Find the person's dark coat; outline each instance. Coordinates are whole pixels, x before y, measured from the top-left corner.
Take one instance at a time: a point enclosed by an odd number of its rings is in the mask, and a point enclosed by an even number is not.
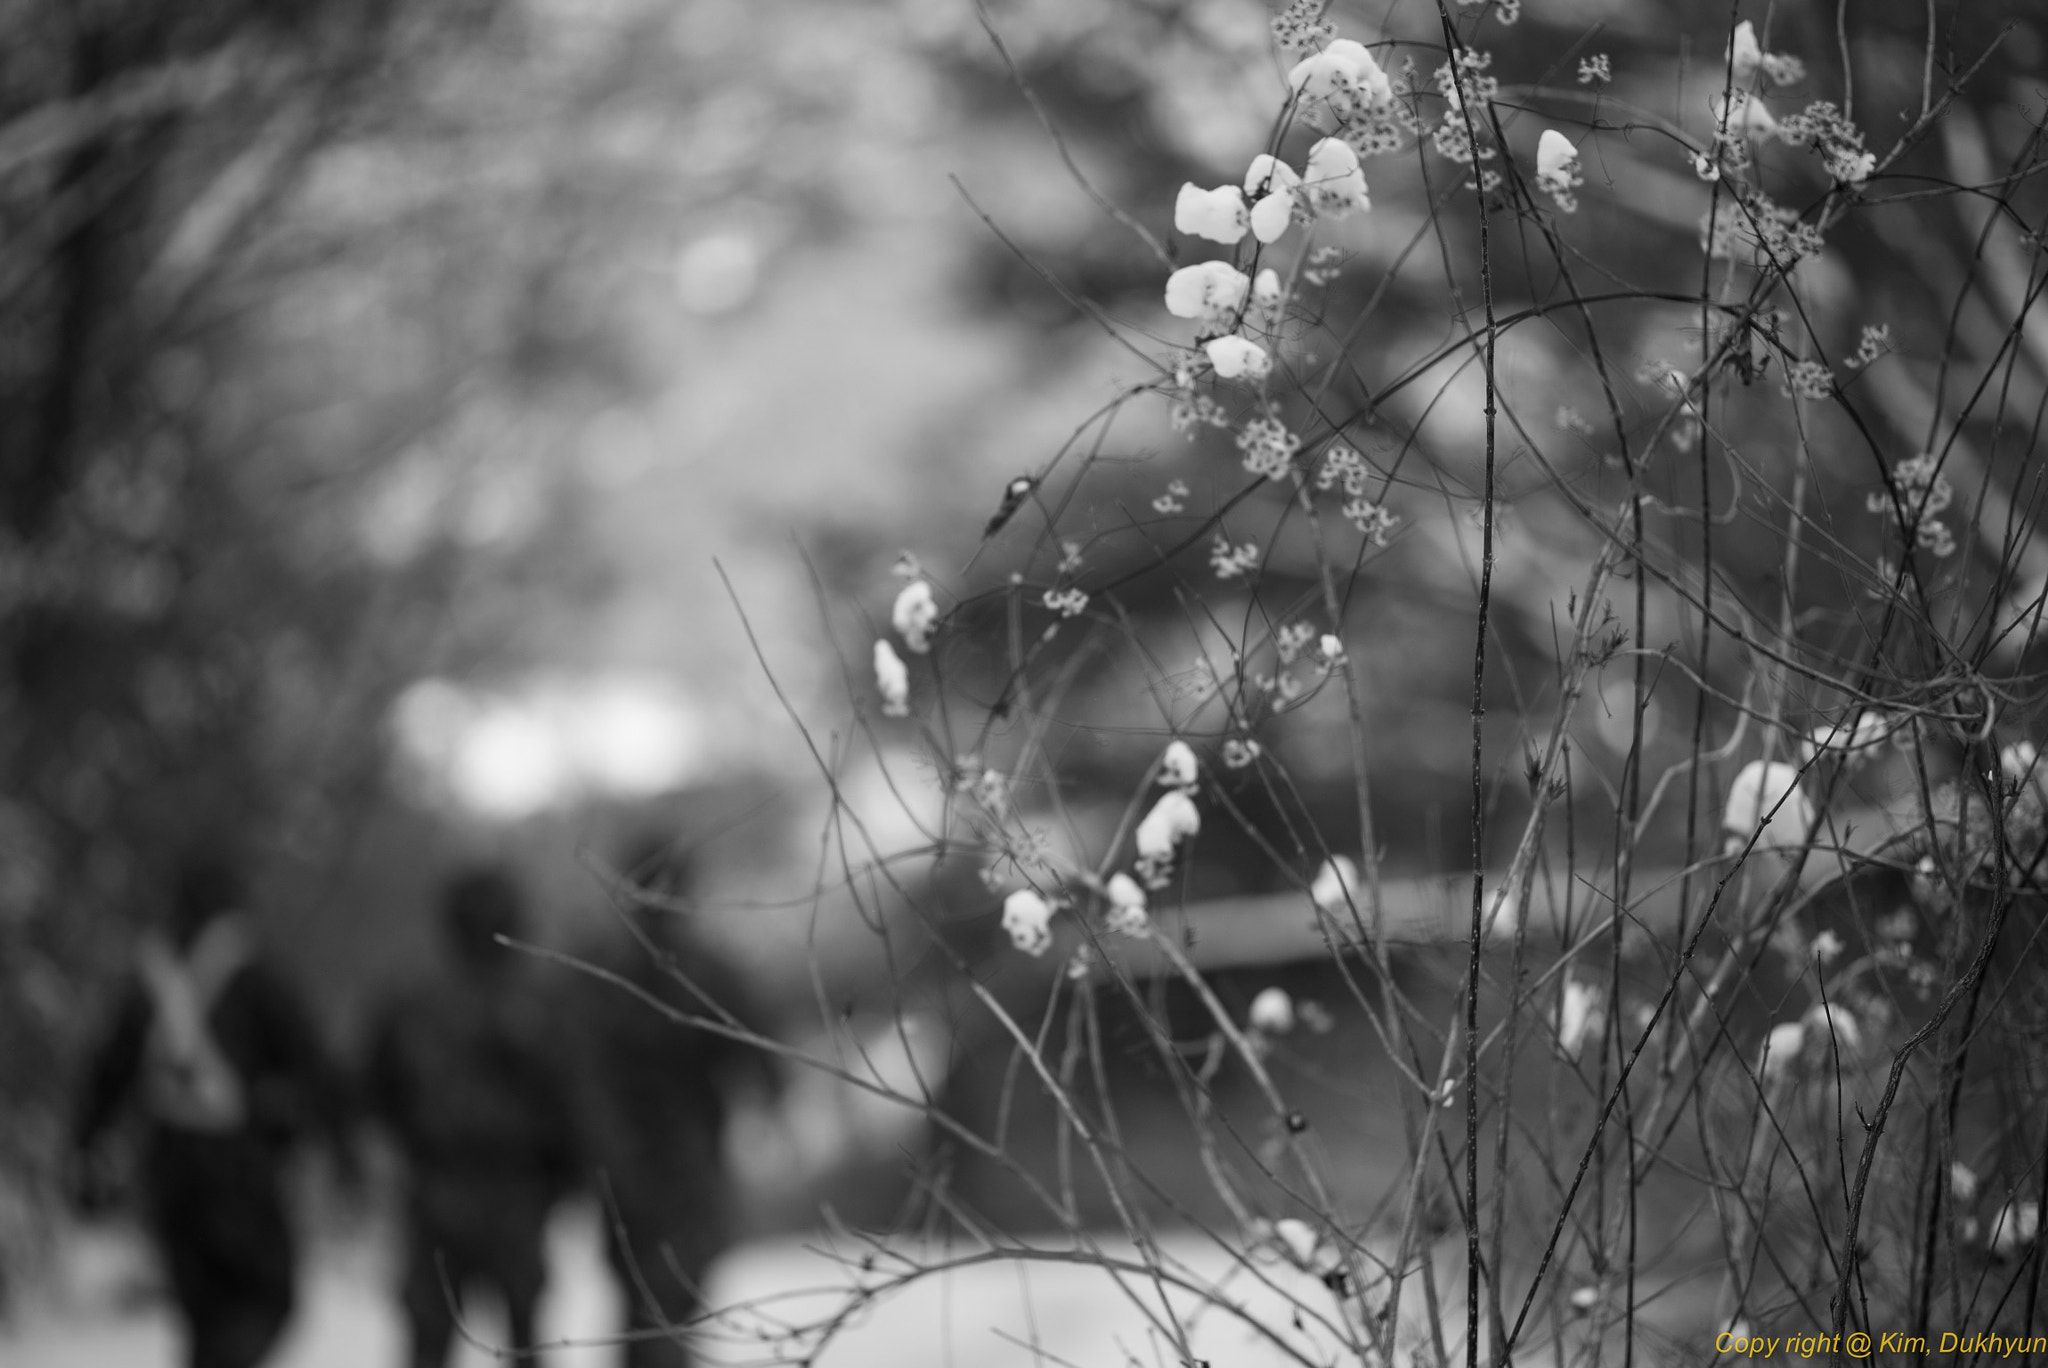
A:
[[[562,1029],[538,991],[532,969],[492,942],[499,932],[487,927],[456,928],[456,962],[448,971],[389,1004],[374,1029],[365,1091],[373,1110],[392,1135],[406,1162],[407,1249],[403,1300],[412,1333],[412,1361],[423,1368],[444,1363],[454,1330],[453,1304],[467,1286],[480,1285],[496,1293],[506,1305],[512,1348],[525,1350],[534,1344],[534,1310],[546,1281],[545,1230],[550,1210],[576,1180],[580,1167]],[[500,899],[510,928],[511,892],[480,877],[456,882],[452,920],[460,923],[464,898]]]
[[[608,1223],[608,1252],[630,1310],[629,1368],[689,1364],[687,1337],[655,1334],[663,1327],[687,1326],[701,1308],[703,1280],[734,1237],[733,1193],[723,1148],[731,1091],[751,1081],[772,1089],[776,1078],[761,1050],[729,1035],[679,1021],[671,1013],[716,1020],[723,1009],[741,1030],[760,1030],[764,1019],[741,975],[712,949],[671,921],[648,920],[653,943],[615,944],[590,957],[603,975],[578,977],[569,995],[582,1049],[578,1074],[594,1182]]]
[[[137,1113],[142,1124],[140,1175],[145,1216],[188,1331],[186,1362],[193,1368],[253,1368],[274,1348],[293,1310],[296,1248],[282,1184],[284,1160],[295,1143],[315,1133],[339,1136],[344,1114],[342,1090],[312,1021],[292,987],[259,958],[243,917],[226,915],[208,918],[182,945],[170,938],[147,937],[134,978],[122,992],[110,1028],[92,1058],[72,1138],[87,1163],[116,1124]]]

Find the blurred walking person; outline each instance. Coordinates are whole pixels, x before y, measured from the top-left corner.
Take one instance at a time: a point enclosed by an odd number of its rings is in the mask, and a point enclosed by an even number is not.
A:
[[[254,1368],[278,1343],[293,1310],[297,1259],[283,1184],[284,1163],[294,1145],[317,1131],[339,1140],[345,1117],[336,1073],[298,996],[260,957],[236,869],[216,856],[191,859],[177,879],[167,925],[140,938],[134,979],[123,993],[104,1041],[92,1060],[74,1132],[75,1194],[90,1204],[106,1196],[107,1138],[122,1118],[139,1110],[143,1123],[140,1174],[145,1217],[185,1326],[188,1368]]]
[[[722,1147],[730,1095],[749,1084],[772,1093],[777,1077],[765,1053],[723,1034],[680,1022],[659,1007],[759,1031],[764,1021],[741,975],[697,932],[679,899],[689,890],[689,870],[661,841],[637,844],[625,863],[624,910],[632,933],[623,947],[614,942],[588,959],[616,979],[583,975],[573,989],[583,1049],[584,1114],[589,1120],[595,1184],[608,1231],[608,1254],[628,1309],[627,1368],[683,1368],[693,1362],[687,1328],[703,1307],[703,1280],[733,1239],[735,1210]]]
[[[545,1229],[551,1208],[571,1185],[579,1169],[564,1055],[530,962],[503,943],[523,931],[522,897],[511,877],[496,868],[475,868],[453,877],[444,888],[441,911],[450,968],[391,1003],[374,1029],[367,1081],[371,1106],[397,1142],[407,1164],[405,1269],[402,1296],[410,1331],[413,1368],[441,1368],[447,1358],[463,1296],[481,1288],[503,1303],[512,1351],[530,1350],[535,1342],[535,1309],[546,1282]]]

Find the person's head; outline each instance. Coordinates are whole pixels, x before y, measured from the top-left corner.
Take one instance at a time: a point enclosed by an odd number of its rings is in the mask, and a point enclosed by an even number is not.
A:
[[[190,853],[179,868],[174,883],[168,930],[174,943],[181,947],[189,946],[206,926],[221,916],[241,909],[244,894],[239,870],[226,856],[217,851],[208,850]]]
[[[476,965],[497,960],[506,951],[500,939],[516,937],[523,931],[524,905],[518,886],[507,872],[494,866],[478,866],[457,873],[446,882],[442,895],[443,929],[459,962]]]

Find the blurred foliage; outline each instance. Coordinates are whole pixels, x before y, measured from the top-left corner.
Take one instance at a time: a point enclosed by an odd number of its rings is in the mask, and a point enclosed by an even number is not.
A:
[[[224,845],[258,868],[325,860],[384,784],[382,716],[394,691],[426,669],[504,652],[535,617],[598,583],[571,538],[577,518],[522,417],[550,391],[615,383],[547,301],[564,272],[558,167],[478,186],[439,173],[453,116],[478,117],[449,75],[478,50],[517,51],[520,35],[491,6],[435,3],[28,3],[7,6],[8,53],[0,75],[0,651],[0,1088],[11,1100],[0,1129],[0,1184],[32,1180],[54,1159],[68,1066],[137,925],[157,915],[166,868],[191,843]]]
[[[451,841],[392,794],[386,722],[392,700],[417,679],[507,676],[596,653],[616,626],[589,608],[621,587],[612,535],[630,517],[685,545],[751,499],[779,552],[793,496],[806,523],[850,517],[799,477],[783,489],[747,462],[692,469],[700,498],[628,497],[642,464],[700,436],[701,374],[729,359],[738,310],[817,245],[924,212],[934,186],[922,149],[946,127],[915,8],[879,4],[763,10],[746,3],[351,0],[154,5],[135,0],[0,0],[10,42],[0,61],[0,890],[0,1199],[0,1281],[41,1218],[71,1068],[138,926],[157,915],[165,873],[190,843],[225,844],[255,868],[280,948],[319,965],[321,1006],[342,1011],[418,942],[404,895],[423,881],[383,863],[431,864]],[[664,616],[626,629],[688,641],[694,625],[667,585],[650,586]],[[542,886],[595,898],[586,864],[565,856]],[[842,450],[790,451],[837,479]]]

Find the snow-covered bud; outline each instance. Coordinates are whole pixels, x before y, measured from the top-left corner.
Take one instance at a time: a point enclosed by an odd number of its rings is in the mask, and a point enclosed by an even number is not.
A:
[[[1518,890],[1510,886],[1503,886],[1496,891],[1482,923],[1488,936],[1496,940],[1511,941],[1520,927],[1522,911]]]
[[[1822,1003],[1816,1002],[1799,1021],[1806,1029],[1806,1039],[1815,1044],[1815,1053],[1821,1057],[1821,1068],[1832,1071],[1838,1058],[1842,1067],[1853,1067],[1864,1052],[1864,1024],[1837,1001]]]
[[[2009,785],[2017,787],[2031,781],[2040,784],[2044,777],[2039,766],[2039,753],[2033,742],[2021,741],[2006,745],[2000,752],[2000,766],[2002,774]]]
[[[1137,828],[1135,839],[1139,854],[1142,859],[1162,864],[1170,861],[1179,842],[1199,834],[1200,815],[1193,801],[1183,789],[1173,789],[1162,795]]]
[[[1261,244],[1270,245],[1282,238],[1293,221],[1294,197],[1292,192],[1277,192],[1261,198],[1251,209],[1250,222],[1253,233]]]
[[[1260,270],[1254,280],[1251,293],[1251,300],[1255,307],[1268,314],[1277,313],[1283,302],[1283,290],[1279,276],[1271,267]]]
[[[1801,756],[1809,763],[1822,756],[1835,756],[1852,762],[1873,758],[1870,753],[1885,741],[1890,733],[1891,723],[1883,713],[1865,712],[1857,718],[1853,726],[1845,728],[1836,724],[1824,724],[1814,727],[1801,742]]]
[[[1732,91],[1726,100],[1719,96],[1714,97],[1713,106],[1717,121],[1732,135],[1739,135],[1752,140],[1761,140],[1776,136],[1781,131],[1778,122],[1759,97],[1745,91]]]
[[[1249,217],[1251,231],[1260,243],[1269,245],[1283,236],[1292,220],[1296,194],[1302,180],[1290,165],[1266,153],[1254,158],[1246,175],[1244,189],[1246,195],[1254,198]]]
[[[1864,1024],[1837,1001],[1819,1001],[1807,1009],[1803,1019],[1811,1032],[1817,1032],[1816,1038],[1834,1037],[1833,1049],[1840,1050],[1844,1060],[1864,1050]]]
[[[1303,101],[1323,100],[1341,118],[1393,99],[1392,84],[1370,50],[1354,40],[1336,39],[1320,52],[1303,59],[1290,70],[1287,78],[1290,89],[1298,93]]]
[[[1993,1219],[1987,1237],[1987,1247],[1996,1258],[2008,1259],[2034,1244],[2039,1234],[2040,1218],[2039,1203],[2035,1201],[2017,1201],[2004,1204]]]
[[[980,776],[973,781],[972,790],[976,799],[987,812],[1000,818],[1010,809],[1010,785],[1007,776],[993,768],[985,768]]]
[[[1577,162],[1578,156],[1576,149],[1565,135],[1555,129],[1545,129],[1539,140],[1537,158],[1538,177],[1555,177],[1563,174]]]
[[[1249,165],[1244,181],[1243,190],[1248,197],[1262,198],[1270,194],[1294,190],[1302,182],[1299,174],[1286,162],[1269,154],[1261,154],[1254,157]]]
[[[1169,276],[1165,291],[1165,303],[1170,313],[1182,318],[1206,322],[1227,321],[1244,305],[1250,288],[1250,279],[1225,261],[1207,261],[1178,269]]]
[[[1581,1055],[1588,1039],[1597,1036],[1604,1022],[1606,1001],[1604,992],[1595,985],[1574,979],[1567,979],[1560,994],[1557,1021],[1557,1047],[1565,1058],[1576,1061]]]
[[[1232,737],[1223,742],[1222,755],[1226,767],[1232,769],[1241,769],[1253,763],[1263,750],[1260,744],[1254,739]]]
[[[1284,989],[1275,986],[1264,989],[1254,999],[1248,1012],[1248,1023],[1253,1029],[1269,1035],[1282,1035],[1291,1031],[1295,1023],[1294,1005],[1290,996]]]
[[[1104,890],[1109,907],[1104,920],[1109,930],[1133,938],[1143,936],[1149,930],[1148,899],[1144,889],[1126,873],[1118,872],[1108,880]]]
[[[1574,213],[1578,204],[1572,191],[1583,182],[1577,150],[1565,135],[1554,129],[1547,129],[1540,136],[1537,153],[1537,182],[1539,187],[1552,196],[1562,212]]]
[[[1198,782],[1199,772],[1198,762],[1194,752],[1184,741],[1175,738],[1163,751],[1159,762],[1157,782],[1164,787],[1189,788]]]
[[[1358,870],[1353,861],[1340,853],[1324,861],[1313,880],[1310,891],[1312,900],[1322,911],[1334,913],[1349,910],[1355,903],[1358,884]]]
[[[1271,358],[1265,348],[1245,338],[1233,335],[1211,339],[1203,344],[1203,349],[1218,376],[1225,379],[1262,378],[1271,371]]]
[[[1030,889],[1020,889],[1009,894],[1005,901],[1002,916],[1002,926],[1017,949],[1034,956],[1042,956],[1051,945],[1050,921],[1054,910],[1041,895]]]
[[[1731,853],[1742,849],[1755,834],[1759,848],[1796,847],[1802,845],[1814,824],[1815,810],[1799,786],[1799,771],[1790,764],[1757,760],[1746,764],[1731,785],[1724,810],[1723,829],[1726,836],[1725,846]]]
[[[1800,1021],[1781,1023],[1773,1027],[1766,1037],[1759,1064],[1759,1073],[1767,1086],[1784,1080],[1798,1064],[1804,1052],[1806,1040],[1806,1028]]]
[[[914,654],[927,654],[930,648],[930,636],[937,622],[939,610],[929,583],[921,578],[908,584],[899,592],[892,609],[892,624]]]
[[[1739,86],[1751,81],[1762,65],[1763,53],[1752,22],[1745,20],[1737,25],[1732,37],[1730,51],[1733,83]]]
[[[1302,1267],[1311,1267],[1320,1239],[1315,1229],[1299,1219],[1286,1218],[1274,1223],[1273,1231],[1277,1242],[1292,1261]]]
[[[909,679],[906,665],[886,638],[876,639],[873,652],[873,665],[878,690],[882,698],[882,711],[886,717],[908,717],[908,701]]]
[[[1324,138],[1311,147],[1304,177],[1304,187],[1317,210],[1341,217],[1355,211],[1368,211],[1371,207],[1367,185],[1356,151],[1342,139]]]
[[[1178,194],[1175,209],[1175,231],[1229,245],[1241,241],[1249,227],[1249,215],[1243,192],[1232,184],[1206,190],[1192,183],[1184,183]]]

